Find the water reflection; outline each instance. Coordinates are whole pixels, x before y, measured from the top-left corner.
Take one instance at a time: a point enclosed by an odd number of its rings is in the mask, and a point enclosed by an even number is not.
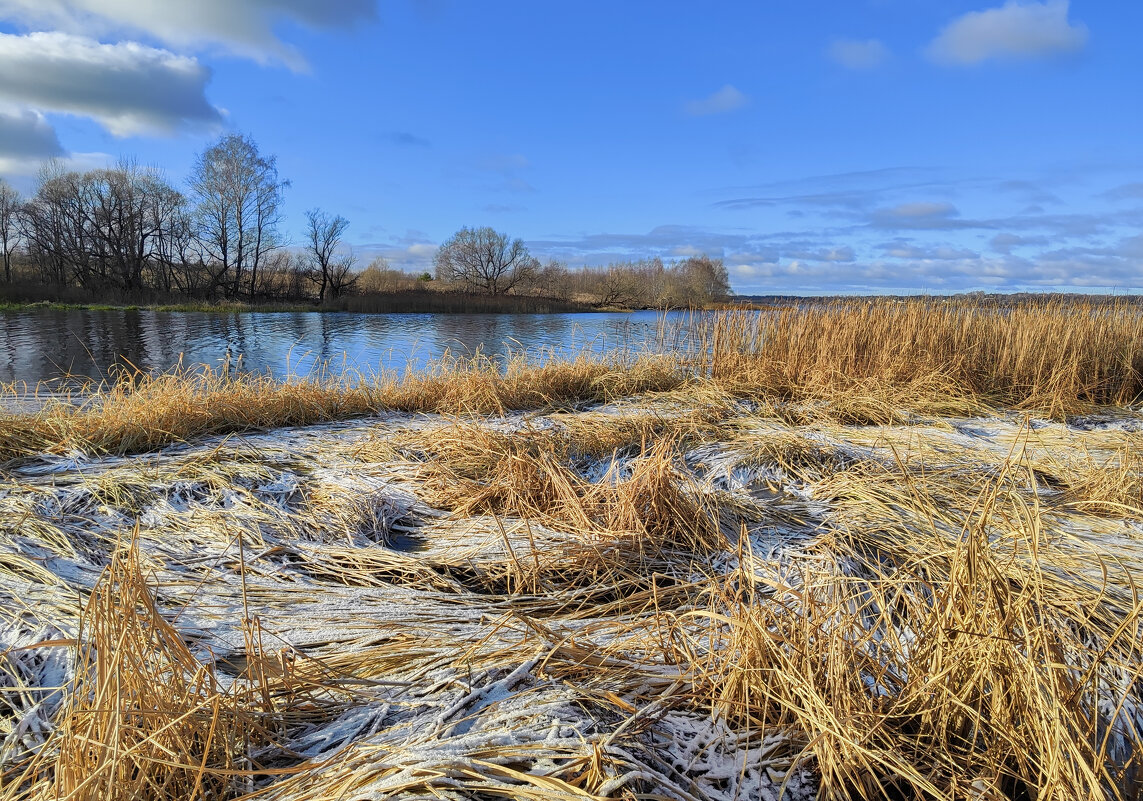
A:
[[[218,366],[241,355],[243,368],[283,376],[306,375],[319,364],[366,373],[387,369],[419,368],[447,351],[471,356],[478,349],[491,356],[500,356],[524,349],[534,354],[549,349],[567,355],[587,350],[599,353],[616,349],[635,350],[654,338],[659,316],[656,312],[535,315],[446,315],[424,314],[383,315],[296,313],[201,314],[144,311],[38,310],[0,313],[0,382],[25,382],[31,385],[68,376],[104,378],[113,365],[132,365],[144,370],[166,370],[178,364]]]

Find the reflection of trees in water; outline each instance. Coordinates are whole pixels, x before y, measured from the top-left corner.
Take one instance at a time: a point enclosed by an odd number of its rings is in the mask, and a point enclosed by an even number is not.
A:
[[[574,319],[575,315],[558,314],[554,315],[443,315],[436,321],[432,346],[433,356],[439,356],[447,349],[455,353],[470,356],[479,351],[487,356],[502,359],[511,354],[523,352],[533,357],[549,350],[579,350],[579,344],[573,341],[577,325]]]
[[[0,381],[24,380],[32,383],[70,373],[101,379],[111,365],[127,360],[142,369],[165,370],[175,366],[181,353],[184,367],[221,366],[229,345],[233,364],[241,354],[244,370],[272,372],[275,376],[304,375],[324,360],[336,371],[344,366],[366,374],[383,369],[418,369],[447,350],[458,355],[473,355],[478,349],[494,359],[523,350],[534,357],[551,350],[564,357],[588,350],[598,353],[618,349],[637,350],[656,331],[655,313],[606,313],[541,315],[415,314],[373,315],[306,313],[244,313],[214,314],[71,310],[6,314],[0,344]]]

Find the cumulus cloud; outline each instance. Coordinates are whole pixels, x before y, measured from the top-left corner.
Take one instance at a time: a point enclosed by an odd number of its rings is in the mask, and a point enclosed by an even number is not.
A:
[[[1068,20],[1069,0],[1048,0],[1044,3],[1009,0],[1002,7],[967,13],[946,26],[929,46],[927,53],[935,62],[952,65],[973,65],[992,60],[1034,59],[1055,57],[1081,51],[1088,41],[1088,28],[1081,23],[1073,23]]]
[[[730,84],[727,84],[709,96],[698,100],[694,100],[685,104],[685,111],[692,116],[703,116],[730,112],[746,106],[749,102],[749,97]]]
[[[883,43],[876,39],[861,40],[847,39],[838,39],[831,43],[828,52],[830,58],[839,64],[849,69],[856,70],[869,70],[877,67],[884,63],[889,57],[889,52]]]
[[[305,62],[296,49],[281,41],[274,31],[284,21],[314,29],[347,27],[376,17],[375,0],[196,0],[192,2],[173,2],[169,0],[0,0],[0,16],[28,27],[47,27],[67,32],[102,36],[124,35],[149,37],[181,50],[202,48],[217,49],[264,63],[279,62],[296,69],[304,68]]]
[[[205,99],[205,87],[211,72],[195,59],[135,43],[103,44],[88,38],[55,32],[22,35],[0,34],[0,100],[39,111],[58,112],[92,117],[118,137],[144,133],[171,133],[186,127],[212,127],[222,122],[222,114]]]
[[[844,292],[957,291],[980,289],[1007,291],[1042,288],[1079,289],[1139,286],[1138,267],[1143,256],[1143,187],[1135,167],[1113,169],[1118,184],[1094,197],[1107,202],[1107,209],[1095,207],[1075,213],[1046,213],[1043,208],[1029,209],[1024,204],[1033,199],[1067,207],[1080,207],[1090,199],[1087,180],[1064,180],[1058,170],[1042,176],[954,178],[936,169],[900,168],[822,176],[752,187],[728,187],[711,192],[732,199],[713,202],[713,208],[731,211],[757,208],[771,221],[770,231],[746,235],[750,250],[773,246],[781,257],[765,262],[746,255],[739,259],[728,246],[725,257],[736,290],[743,294],[804,294]],[[790,212],[798,214],[794,230],[776,229]],[[853,261],[828,259],[846,252],[853,251]],[[973,214],[987,208],[989,215]]]
[[[431,272],[433,268],[433,261],[438,248],[423,232],[409,231],[403,236],[396,237],[387,242],[374,242],[355,245],[355,250],[366,263],[377,257],[383,257],[392,268],[413,273]]]

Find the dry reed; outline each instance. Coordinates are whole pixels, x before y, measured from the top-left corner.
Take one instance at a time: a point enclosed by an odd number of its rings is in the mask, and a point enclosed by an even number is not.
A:
[[[820,799],[1132,799],[1142,790],[1143,711],[1139,706],[1143,606],[1130,571],[1113,564],[1098,547],[1067,551],[1054,548],[1030,472],[1011,462],[976,495],[962,493],[953,507],[931,491],[945,481],[931,475],[845,475],[845,497],[832,534],[820,542],[818,556],[763,587],[745,573],[730,577],[710,614],[711,627],[684,654],[706,654],[695,660],[696,678],[721,714],[759,725],[792,727],[820,775]],[[1084,565],[1102,565],[1102,582],[1074,572]]]
[[[685,381],[685,373],[676,361],[651,356],[630,360],[594,360],[585,356],[569,361],[550,360],[539,365],[517,357],[504,366],[480,356],[470,359],[446,357],[419,374],[325,375],[283,382],[264,375],[242,374],[236,377],[212,370],[125,375],[77,403],[49,402],[36,413],[0,412],[0,464],[40,452],[135,453],[207,435],[313,424],[391,411],[460,414],[502,414],[507,411],[589,401],[610,401],[641,392],[671,390]]]
[[[956,413],[955,400],[979,399],[992,404],[1039,410],[1056,417],[1098,405],[1125,405],[1135,402],[1143,391],[1143,314],[1129,303],[1064,300],[1007,307],[982,307],[965,300],[929,298],[907,301],[885,300],[845,300],[824,305],[759,312],[721,312],[696,320],[694,345],[710,375],[729,385],[800,401],[826,400],[853,403],[852,396],[868,395],[879,419],[904,406],[926,409],[934,413]]]

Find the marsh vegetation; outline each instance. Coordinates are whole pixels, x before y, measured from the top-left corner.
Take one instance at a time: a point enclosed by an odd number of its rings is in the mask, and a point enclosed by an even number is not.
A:
[[[0,419],[0,738],[0,799],[735,798],[1130,799],[1140,796],[1143,737],[1143,602],[1135,581],[1143,569],[1143,417],[1134,406],[1143,390],[1143,319],[1128,306],[1071,303],[996,310],[939,301],[850,301],[809,309],[702,317],[672,352],[503,364],[451,359],[421,373],[359,381],[338,376],[286,383],[206,372],[133,377],[97,393]]]

